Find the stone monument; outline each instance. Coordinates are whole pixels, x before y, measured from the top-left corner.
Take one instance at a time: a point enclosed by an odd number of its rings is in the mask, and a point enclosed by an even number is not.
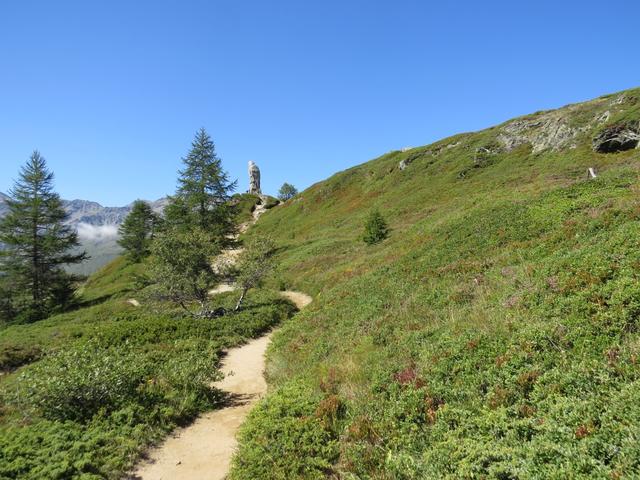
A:
[[[253,161],[249,161],[249,170],[248,168],[249,176],[249,194],[261,195],[260,180],[260,171],[256,164]]]

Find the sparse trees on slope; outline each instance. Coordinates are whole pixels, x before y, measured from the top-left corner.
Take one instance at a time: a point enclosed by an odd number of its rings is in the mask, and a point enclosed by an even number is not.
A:
[[[233,209],[229,202],[230,196],[236,186],[236,182],[230,181],[227,173],[222,166],[221,159],[216,155],[215,146],[211,138],[204,129],[200,129],[196,134],[189,152],[183,160],[184,169],[179,172],[178,187],[176,194],[165,210],[165,216],[168,222],[177,227],[187,229],[197,225],[202,229],[221,239],[225,239],[235,232],[234,213]]]
[[[298,192],[296,188],[292,185],[286,182],[280,187],[278,194],[278,198],[282,201],[286,201],[294,197]]]
[[[193,316],[202,317],[210,317],[214,315],[209,308],[209,289],[222,280],[212,267],[212,259],[221,252],[221,246],[211,234],[198,227],[194,227],[190,230],[166,230],[154,240],[151,251],[153,255],[153,273],[156,283],[156,287],[160,297],[174,302],[179,305]],[[198,306],[193,308],[194,303]]]
[[[387,238],[389,231],[388,226],[380,211],[376,209],[370,213],[365,223],[365,230],[363,238],[364,242],[370,245],[378,243]]]
[[[215,152],[214,144],[205,130],[201,129],[196,135],[190,151],[183,160],[184,169],[179,172],[178,187],[176,193],[165,210],[165,219],[163,227],[154,240],[152,247],[154,262],[154,277],[161,296],[176,302],[195,316],[210,317],[215,314],[209,308],[209,289],[221,281],[221,274],[212,268],[212,261],[224,248],[235,243],[235,213],[229,201],[231,192],[235,189],[235,182],[230,182],[228,176]],[[192,309],[194,304],[198,306],[196,310]]]
[[[159,216],[155,214],[148,203],[141,200],[136,200],[133,205],[131,211],[127,216],[119,229],[120,238],[118,242],[126,251],[127,256],[134,262],[138,262],[149,254],[152,239],[159,220]]]
[[[79,245],[76,232],[64,223],[67,216],[60,199],[53,189],[53,173],[48,170],[44,158],[35,150],[29,160],[21,169],[19,179],[15,184],[6,203],[9,209],[8,213],[0,222],[0,243],[4,244],[4,249],[0,253],[0,272],[11,285],[18,315],[25,320],[31,321],[43,318],[53,309],[64,305],[73,295],[71,277],[63,269],[63,265],[81,262],[87,257],[85,253],[72,253],[71,250]]]
[[[237,266],[237,273],[235,282],[241,293],[235,308],[236,311],[240,309],[241,305],[244,300],[247,293],[251,288],[259,287],[269,273],[273,271],[275,267],[275,261],[274,257],[275,249],[275,244],[270,238],[263,238],[261,239],[253,239],[248,243],[238,259]]]

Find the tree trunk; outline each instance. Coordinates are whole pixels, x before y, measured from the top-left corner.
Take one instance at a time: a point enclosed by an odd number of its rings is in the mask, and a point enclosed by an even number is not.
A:
[[[39,256],[40,254],[39,249],[38,226],[38,216],[36,211],[33,212],[32,233],[32,256],[31,260],[32,264],[32,300],[34,306],[39,307],[40,301],[40,287]]]
[[[235,308],[234,311],[238,311],[243,301],[248,289],[244,288],[241,293],[241,294],[240,298],[239,298]]]

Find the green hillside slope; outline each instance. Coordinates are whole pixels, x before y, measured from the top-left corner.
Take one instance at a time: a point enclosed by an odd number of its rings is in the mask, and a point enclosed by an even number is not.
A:
[[[391,153],[333,176],[266,214],[249,234],[273,236],[281,247],[281,284],[315,294],[315,302],[277,333],[269,353],[268,374],[273,391],[252,414],[243,431],[232,478],[372,478],[379,479],[450,478],[630,478],[640,476],[640,317],[640,247],[639,148],[607,153],[594,153],[593,140],[622,131],[640,132],[640,88],[547,112],[538,112],[480,132],[458,135],[425,147]],[[390,238],[372,247],[361,241],[365,216],[377,207],[391,226]],[[618,149],[614,141],[600,147],[601,151]],[[586,169],[593,167],[599,176],[589,180]]]
[[[220,378],[219,361],[222,351],[259,336],[293,315],[296,309],[276,292],[263,289],[252,290],[241,311],[214,319],[195,319],[174,305],[145,294],[140,277],[148,271],[148,262],[132,264],[120,257],[90,277],[79,291],[77,308],[31,324],[0,325],[0,479],[119,479],[124,477],[148,446],[163,439],[175,426],[184,425],[202,412],[223,406],[227,399],[224,393],[211,386],[211,382]],[[231,310],[238,299],[235,291],[214,296],[212,308],[221,307]],[[245,219],[254,204],[245,199],[239,213]]]

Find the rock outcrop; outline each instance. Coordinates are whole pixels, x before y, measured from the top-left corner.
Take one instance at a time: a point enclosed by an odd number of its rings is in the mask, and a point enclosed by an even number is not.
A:
[[[531,144],[533,154],[549,149],[558,150],[563,148],[572,146],[572,140],[580,133],[586,130],[586,127],[580,128],[569,126],[565,119],[556,112],[552,112],[548,114],[544,114],[532,119],[524,119],[511,122],[503,126],[497,138],[507,152],[525,144]]]
[[[640,122],[621,122],[604,128],[593,140],[592,144],[594,152],[603,153],[613,153],[638,148],[640,144]]]
[[[256,164],[252,161],[249,161],[249,166],[248,170],[249,176],[249,193],[252,194],[261,195],[260,176],[260,171]]]

